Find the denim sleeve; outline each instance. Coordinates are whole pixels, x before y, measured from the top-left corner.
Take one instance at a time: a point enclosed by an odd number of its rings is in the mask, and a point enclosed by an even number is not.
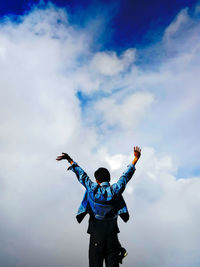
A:
[[[125,189],[128,182],[129,182],[133,175],[135,171],[135,165],[131,164],[129,164],[127,169],[122,175],[119,179],[118,182],[113,184],[112,187],[113,190],[115,194],[122,194]]]
[[[69,170],[72,170],[76,175],[79,182],[88,190],[92,189],[92,187],[93,187],[95,183],[91,181],[86,172],[75,162],[73,162],[71,166],[67,169]]]

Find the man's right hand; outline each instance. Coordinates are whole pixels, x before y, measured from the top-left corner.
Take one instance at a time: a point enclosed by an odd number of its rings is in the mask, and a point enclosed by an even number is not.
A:
[[[67,160],[71,165],[73,163],[73,159],[66,153],[62,152],[62,155],[57,157],[56,160],[59,161],[64,159]]]
[[[133,162],[131,162],[135,165],[140,157],[141,155],[141,149],[137,146],[135,147],[134,148],[134,157],[135,155]]]

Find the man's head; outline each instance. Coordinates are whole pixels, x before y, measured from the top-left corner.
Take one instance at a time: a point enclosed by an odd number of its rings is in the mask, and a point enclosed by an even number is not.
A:
[[[108,170],[105,168],[101,167],[95,171],[94,175],[96,179],[99,183],[106,182],[110,182],[110,174]]]

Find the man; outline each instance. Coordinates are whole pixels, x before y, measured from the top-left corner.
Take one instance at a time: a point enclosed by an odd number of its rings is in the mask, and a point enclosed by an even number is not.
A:
[[[134,159],[119,179],[117,183],[110,185],[110,172],[105,168],[100,168],[95,171],[94,175],[96,179],[96,183],[91,181],[88,176],[80,166],[70,158],[69,154],[63,153],[55,159],[59,161],[65,159],[72,165],[68,169],[73,171],[76,175],[79,181],[86,189],[84,197],[76,217],[79,224],[88,212],[90,214],[88,232],[90,234],[89,257],[89,267],[102,267],[104,259],[105,261],[106,267],[119,267],[119,263],[122,263],[122,260],[127,254],[125,249],[121,247],[118,238],[119,229],[117,223],[118,214],[127,223],[129,216],[125,201],[122,196],[127,184],[132,177],[135,171],[135,166],[141,155],[141,150],[137,145],[134,149]]]

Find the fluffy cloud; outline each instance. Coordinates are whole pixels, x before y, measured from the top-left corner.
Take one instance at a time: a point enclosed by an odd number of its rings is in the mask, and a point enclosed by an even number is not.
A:
[[[190,19],[188,13],[188,8],[184,9],[178,14],[173,22],[173,23],[170,24],[165,31],[164,36],[164,38],[169,39],[173,38],[176,34],[177,37],[177,32],[183,30],[184,26],[187,25],[188,25],[189,19]]]
[[[175,179],[176,167],[169,157],[157,157],[155,151],[149,148],[143,149],[144,156],[140,164],[137,168],[132,195],[128,195],[129,202],[134,203],[131,209],[134,219],[134,225],[128,225],[128,232],[125,232],[125,227],[122,228],[125,233],[124,242],[128,244],[128,247],[132,247],[133,254],[127,263],[127,266],[134,262],[136,266],[198,266],[199,257],[198,256],[198,248],[200,247],[198,226],[200,218],[200,214],[196,209],[200,199],[198,192],[200,185],[199,177],[187,179]]]
[[[135,54],[135,50],[131,49],[129,49],[124,52],[121,57],[117,57],[116,53],[112,52],[113,53],[100,52],[96,53],[92,60],[91,65],[92,68],[101,74],[111,76],[115,75],[125,70],[129,65],[133,63],[134,58]]]
[[[116,103],[116,101],[113,97],[107,98],[102,100],[97,103],[97,110],[101,112],[103,114],[104,118],[104,122],[112,126],[119,123],[127,129],[128,128],[135,128],[137,125],[137,123],[141,118],[145,113],[146,115],[147,110],[152,103],[154,99],[153,95],[147,92],[137,92],[137,93],[130,95],[127,96],[123,101],[123,102]]]
[[[191,177],[187,179],[176,179],[178,169],[183,166],[192,167],[198,166],[199,160],[198,154],[200,149],[198,140],[199,64],[199,21],[188,14],[187,10],[182,11],[166,30],[162,42],[158,47],[159,51],[164,50],[168,56],[153,71],[150,66],[144,70],[135,63],[136,49],[129,49],[118,56],[114,51],[93,53],[90,49],[93,34],[87,29],[75,29],[68,21],[66,12],[50,5],[45,8],[36,8],[30,13],[19,19],[18,24],[8,18],[0,23],[0,46],[1,128],[0,132],[1,138],[0,204],[1,224],[0,266],[13,266],[87,266],[87,252],[88,240],[86,234],[87,221],[78,226],[74,218],[84,192],[72,173],[66,173],[66,163],[55,161],[56,156],[63,151],[69,152],[92,177],[95,169],[101,165],[111,169],[113,180],[115,182],[132,158],[132,143],[142,146],[143,155],[137,169],[134,179],[129,185],[125,194],[130,211],[135,220],[122,225],[122,243],[129,251],[127,266],[187,266],[198,266],[199,238],[198,228],[200,217],[198,210],[200,182],[199,177]],[[183,30],[182,24],[188,30],[185,36],[180,34]],[[84,98],[77,97],[80,90]],[[187,148],[183,154],[183,146]]]

